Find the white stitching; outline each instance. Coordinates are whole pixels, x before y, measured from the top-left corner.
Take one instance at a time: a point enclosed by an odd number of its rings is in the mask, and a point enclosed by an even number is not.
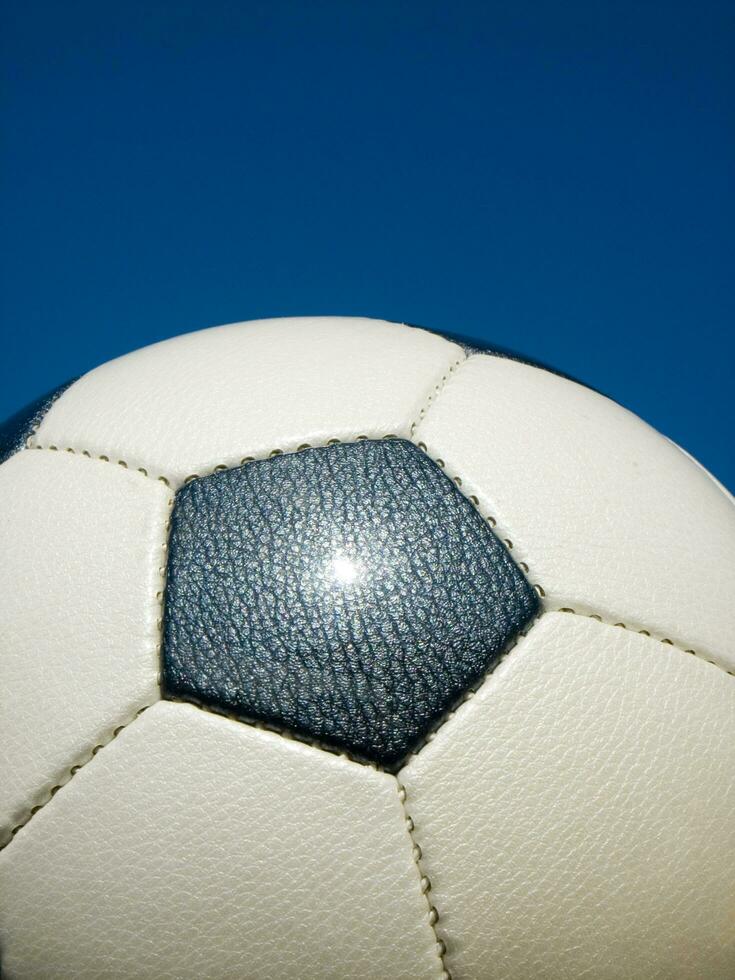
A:
[[[489,668],[461,697],[450,710],[441,716],[423,739],[400,764],[399,773],[410,764],[430,742],[434,741],[446,724],[460,711],[464,704],[471,700],[500,666],[509,656],[521,640],[527,636],[535,625],[546,615],[553,613],[561,613],[589,618],[608,626],[620,628],[638,635],[642,635],[678,651],[693,656],[735,678],[734,671],[692,649],[680,646],[668,638],[655,635],[645,628],[634,627],[621,622],[612,622],[595,613],[582,613],[570,607],[549,608],[542,606],[540,613],[527,623],[523,630],[515,635],[497,659],[493,661]]]
[[[159,575],[158,588],[154,596],[158,609],[158,613],[156,621],[157,635],[157,655],[158,671],[156,679],[159,693],[162,689],[164,630],[164,605],[167,576],[168,558],[171,525],[175,500],[175,495],[171,494],[167,502],[167,516],[163,526],[162,541],[160,546],[162,555],[161,564],[158,569]]]
[[[131,718],[114,728],[104,739],[97,743],[69,768],[64,770],[57,783],[42,797],[40,802],[29,808],[9,831],[9,839],[0,845],[0,851],[8,846],[21,828],[28,824],[32,817],[46,806],[61,788],[67,784],[79,770],[86,766],[99,751],[113,741],[123,730],[131,725],[142,713],[150,708],[156,701],[139,708]]]
[[[410,423],[409,430],[409,438],[413,438],[414,433],[420,424],[424,421],[425,417],[429,410],[436,402],[439,395],[444,389],[454,372],[469,359],[463,351],[463,356],[459,358],[449,366],[445,374],[436,382],[432,386],[420,409],[417,417]]]
[[[177,704],[189,705],[207,713],[214,714],[240,724],[265,732],[326,752],[352,764],[391,774],[391,770],[385,769],[373,761],[351,753],[345,749],[321,741],[315,737],[303,734],[278,725],[243,713],[235,713],[217,705],[210,704],[193,696],[181,698],[167,694],[162,698],[167,702]]]
[[[515,547],[513,542],[499,526],[497,520],[492,514],[484,513],[477,495],[468,493],[464,487],[462,478],[449,474],[446,469],[446,463],[441,457],[435,456],[430,453],[426,443],[418,441],[413,443],[438,466],[456,486],[462,494],[473,506],[488,524],[498,540],[504,545],[509,552],[513,552]],[[521,560],[514,554],[513,559],[529,579],[530,583],[537,593],[539,597],[544,598],[547,594],[540,583],[531,582],[529,564],[525,561]]]
[[[455,701],[451,707],[436,720],[434,724],[421,741],[400,763],[399,772],[408,766],[416,756],[420,754],[427,744],[433,741],[444,727],[466,703],[472,699],[483,686],[486,681],[509,656],[521,640],[526,637],[536,623],[540,620],[544,613],[541,611],[525,625],[523,629],[513,636],[501,653],[494,659],[486,671]]]
[[[611,621],[594,612],[582,613],[568,606],[552,607],[544,604],[545,611],[561,611],[593,618],[612,626],[617,626],[652,637],[660,642],[674,647],[682,652],[690,654],[715,666],[734,677],[734,672],[723,664],[700,653],[692,648],[683,646],[662,635],[655,635],[645,627],[627,625],[619,621]],[[447,475],[460,491],[473,505],[510,552],[516,549],[511,539],[504,536],[494,516],[483,513],[478,497],[467,492],[460,477]],[[27,448],[71,453],[87,458],[112,463],[112,459],[106,455],[93,456],[89,451],[68,447],[63,450],[55,446],[31,445],[29,439]],[[446,465],[444,459],[431,455],[426,444],[420,440],[413,443],[446,473]],[[319,448],[340,443],[341,439],[331,438],[322,443],[316,444],[302,444],[290,452],[297,452],[312,448]],[[171,487],[171,481],[163,476],[154,477],[141,467],[136,470],[131,468],[130,472],[137,472],[150,479],[158,480]],[[358,435],[349,442],[362,441],[374,438],[378,441],[382,439],[389,440],[401,438],[391,434],[380,437]],[[531,581],[529,563],[519,559],[514,553],[514,560]],[[284,450],[275,448],[257,459],[264,459],[284,454]],[[546,599],[546,593],[541,583],[532,583],[531,583],[541,599]],[[217,464],[210,472],[217,472],[231,468],[223,464]],[[247,456],[241,459],[239,465],[249,462],[255,461],[257,457]],[[125,460],[116,460],[115,464],[125,468],[129,468]],[[186,478],[185,483],[200,477],[197,473]],[[210,475],[205,473],[200,476]]]
[[[567,606],[547,607],[544,612],[556,612],[569,614],[592,619],[609,626],[623,629],[630,632],[648,637],[660,643],[671,647],[682,653],[688,654],[718,668],[728,675],[735,677],[735,671],[695,650],[681,645],[663,635],[657,635],[647,628],[630,625],[620,621],[609,620],[597,613],[591,612],[582,612]]]
[[[608,625],[643,635],[697,658],[735,677],[735,671],[691,648],[683,647],[667,637],[655,635],[648,629],[608,620],[595,612],[582,613],[569,606],[551,607],[544,604],[541,612],[513,637],[509,645],[478,680],[447,713],[443,714],[423,740],[399,765],[402,770],[430,742],[463,705],[473,697],[487,679],[508,656],[522,637],[526,636],[542,614],[549,612],[558,612],[591,618]],[[309,738],[253,719],[240,717],[188,699],[185,703],[190,703],[241,722],[330,752],[357,764],[370,766],[380,771],[381,767]],[[44,802],[31,808],[22,820],[11,829],[10,841],[20,828],[26,824],[81,767],[131,722],[116,727],[109,739],[95,746],[82,762],[71,767],[68,776],[52,788]],[[61,451],[129,468],[124,460],[113,461],[108,455],[93,456],[89,451],[33,444],[30,436],[26,448],[50,451]],[[159,666],[161,661],[163,641],[163,606],[165,587],[166,561],[159,567],[160,583],[155,597],[160,609],[157,624],[159,639]],[[469,500],[493,530],[497,530],[497,522],[493,516],[483,514],[477,496],[467,493],[459,476],[449,477],[465,498]],[[424,408],[419,416],[419,421],[446,383],[453,370],[464,361],[458,360],[433,389]],[[169,499],[169,515],[164,527],[163,551],[167,551],[171,517],[174,500],[172,495]],[[331,438],[318,445],[302,443],[293,452],[341,443],[341,439]],[[443,459],[429,456],[426,444],[419,441],[415,445],[446,472],[446,465]],[[132,471],[170,486],[170,481],[163,476],[153,477],[142,467]],[[282,449],[273,449],[259,459],[263,459],[283,454]],[[541,598],[545,598],[546,592],[539,583],[534,583],[533,587]],[[511,552],[513,542],[497,533],[498,537]],[[530,568],[525,562],[514,559],[528,576]],[[232,468],[219,463],[211,472]],[[256,460],[256,457],[243,457],[239,465]],[[360,435],[350,442],[366,440],[373,437]],[[389,434],[380,438],[387,440],[396,439],[395,435]],[[136,713],[135,717],[152,705],[146,705]],[[198,478],[194,473],[183,482]],[[161,686],[161,676],[159,672],[158,679],[159,691]],[[412,434],[418,423],[413,423],[411,429]],[[0,850],[7,845],[9,841],[0,846]]]
[[[94,461],[100,461],[118,466],[131,472],[162,483],[167,486],[171,487],[171,481],[166,476],[155,476],[149,473],[145,467],[132,467],[123,459],[115,459],[106,454],[93,454],[89,450],[70,447],[58,447],[54,445],[43,445],[32,442],[29,437],[26,444],[26,450],[38,450],[52,452],[66,453]]]
[[[144,711],[160,700],[163,647],[163,618],[164,598],[167,566],[166,553],[168,548],[169,534],[174,501],[174,496],[170,495],[167,502],[168,510],[167,518],[163,525],[161,549],[164,557],[158,569],[159,575],[158,587],[154,595],[158,611],[156,622],[157,635],[156,658],[158,665],[156,684],[159,694],[158,699],[139,708],[130,720],[117,726],[107,738],[97,744],[76,763],[63,772],[63,776],[48,792],[41,802],[29,808],[18,822],[9,829],[9,839],[0,845],[0,850],[9,845],[19,830],[28,823],[37,812],[47,805],[59,789],[63,786],[103,748],[113,740],[123,729],[127,727]]]
[[[439,936],[436,926],[439,920],[439,914],[436,908],[432,903],[430,898],[431,882],[423,870],[421,865],[422,851],[416,840],[414,823],[407,811],[406,806],[407,792],[404,786],[397,779],[398,796],[406,824],[406,828],[412,844],[412,855],[419,877],[419,887],[426,900],[428,921],[435,939],[435,949],[441,970],[440,980],[451,980],[451,976],[446,967],[445,957],[447,951],[446,942]]]

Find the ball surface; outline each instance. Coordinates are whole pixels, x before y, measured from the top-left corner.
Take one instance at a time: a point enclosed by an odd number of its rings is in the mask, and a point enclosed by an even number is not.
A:
[[[735,975],[735,644],[735,503],[727,491],[683,451],[612,400],[543,367],[408,326],[358,318],[319,317],[238,323],[182,336],[111,361],[22,410],[0,428],[0,610],[2,668],[0,718],[0,949],[3,977],[163,980],[429,978],[729,978]]]

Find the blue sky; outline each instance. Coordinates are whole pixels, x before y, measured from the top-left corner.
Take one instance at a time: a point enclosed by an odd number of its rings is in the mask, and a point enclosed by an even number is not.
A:
[[[735,130],[733,126],[735,5],[712,3],[545,3],[319,2],[36,3],[7,0],[0,25],[1,105],[0,205],[2,214],[0,417],[60,382],[129,349],[205,325],[263,316],[326,313],[372,315],[454,331],[514,348],[578,376],[627,405],[694,453],[725,483],[735,488],[732,394],[735,332]]]

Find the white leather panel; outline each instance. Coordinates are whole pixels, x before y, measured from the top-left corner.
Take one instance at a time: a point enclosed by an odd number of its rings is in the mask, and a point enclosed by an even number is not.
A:
[[[235,465],[246,456],[261,457],[276,449],[292,450],[305,443],[322,444],[332,438],[350,440],[358,436],[406,435],[438,383],[464,355],[460,347],[425,331],[382,321],[356,318],[320,317],[266,320],[234,324],[185,335],[143,349],[103,365],[77,381],[52,407],[35,438],[38,444],[87,449],[167,477],[174,486],[190,475],[210,472],[216,465]]]
[[[8,840],[11,829],[28,818],[30,808],[46,801],[52,788],[69,777],[69,768],[88,758],[94,746],[110,738],[114,728],[157,697],[159,592],[171,493],[163,484],[106,463],[61,453],[26,449],[0,466],[0,706],[0,844]]]
[[[696,459],[685,449],[672,440],[669,440],[677,449],[681,453],[704,473],[709,480],[721,491],[732,504],[735,504],[735,498],[731,492],[701,463]]]
[[[314,748],[186,705],[160,702],[139,717],[89,763],[34,818],[0,856],[0,890],[4,896],[0,934],[8,980],[55,976],[94,980],[329,980],[437,979],[442,972],[395,778]]]
[[[735,850],[732,839],[735,804],[735,679],[719,668],[654,639],[581,616],[548,612],[399,776],[407,788],[409,807],[447,946],[447,966],[454,977],[478,980],[562,980],[644,978],[648,980],[728,980],[735,975]]]
[[[431,457],[444,459],[448,474],[462,478],[464,491],[477,497],[482,511],[497,520],[500,537],[511,539],[514,555],[530,567],[530,578],[546,591],[546,608],[568,607],[640,628],[713,658],[735,670],[735,507],[708,475],[667,440],[628,411],[598,393],[542,370],[499,357],[473,356],[458,368],[415,433],[415,440],[425,444]]]

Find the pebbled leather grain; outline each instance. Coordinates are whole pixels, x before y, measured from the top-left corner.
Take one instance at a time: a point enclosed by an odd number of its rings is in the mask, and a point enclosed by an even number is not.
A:
[[[304,451],[256,462],[190,482],[178,493],[172,521],[164,627],[164,670],[167,695],[195,700],[274,725],[389,768],[398,764],[439,719],[488,668],[506,644],[537,611],[538,598],[508,553],[470,503],[432,461],[408,441],[367,441]]]
[[[573,614],[546,612],[486,681],[397,776],[406,789],[410,811],[447,947],[446,967],[453,977],[492,980],[729,980],[735,977],[735,855],[732,818],[735,795],[735,679],[708,662],[644,635]]]
[[[598,391],[585,382],[553,366],[515,350],[500,345],[484,343],[478,339],[456,331],[437,330],[416,324],[406,324],[412,327],[433,333],[456,345],[463,350],[467,358],[476,355],[486,355],[498,358],[505,359],[543,370],[592,390]]]
[[[45,803],[53,787],[67,780],[71,767],[86,759],[94,746],[106,742],[113,729],[158,697],[160,590],[162,549],[172,496],[166,485],[115,465],[63,452],[22,450],[0,467],[0,848],[10,839],[11,829],[23,823],[32,807]]]
[[[0,465],[24,447],[27,439],[41,423],[51,407],[73,382],[74,378],[30,403],[0,424]]]
[[[483,512],[493,515],[502,534],[513,542],[513,555],[530,567],[529,577],[544,588],[546,609],[568,607],[640,628],[704,655],[735,671],[732,637],[735,630],[735,507],[709,475],[648,425],[607,398],[548,373],[507,359],[476,355],[461,363],[415,431],[413,439],[427,446],[429,455],[445,460],[448,472],[461,474],[464,491],[478,497]]]
[[[2,980],[441,980],[442,970],[394,777],[189,705],[158,702],[127,726],[81,770],[0,854],[0,943],[4,951]]]
[[[409,436],[429,397],[464,357],[460,347],[428,332],[374,319],[343,317],[305,317],[255,321],[225,325],[176,337],[113,360],[84,375],[47,415],[38,431],[38,443],[77,448],[126,462],[130,468],[144,467],[151,475],[166,477],[172,487],[179,488],[190,476],[210,473],[218,466],[237,467],[244,457],[263,458],[276,449],[291,453],[304,444],[322,445],[334,437],[348,443],[360,437]]]

